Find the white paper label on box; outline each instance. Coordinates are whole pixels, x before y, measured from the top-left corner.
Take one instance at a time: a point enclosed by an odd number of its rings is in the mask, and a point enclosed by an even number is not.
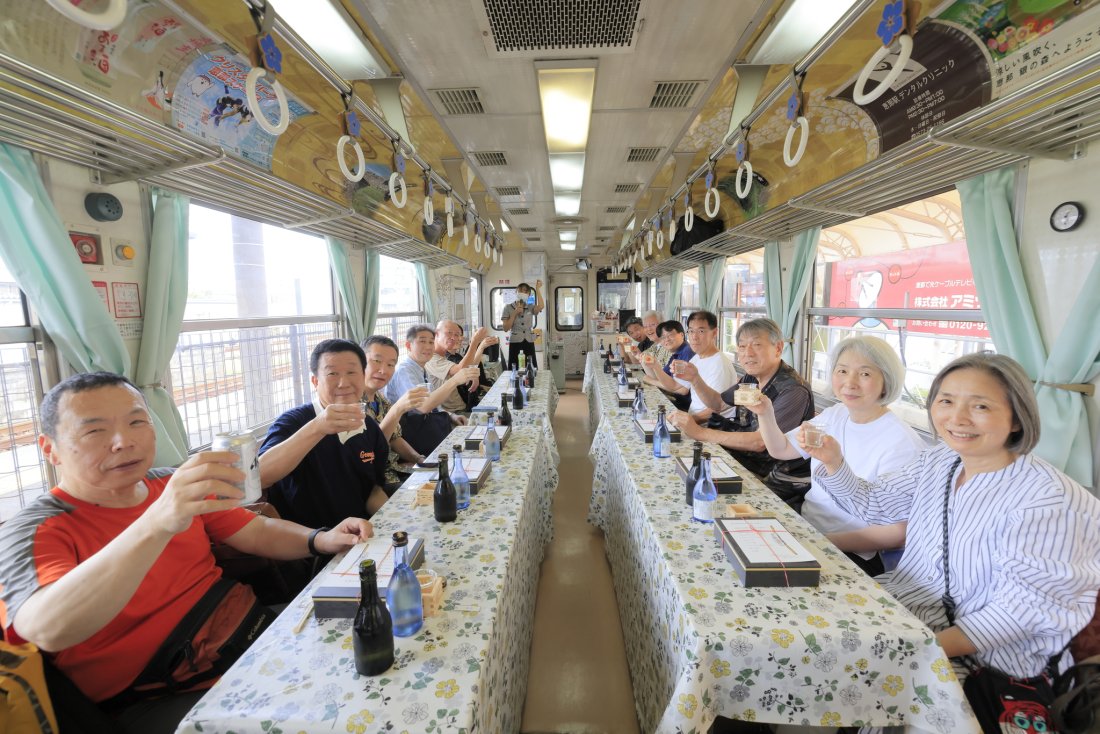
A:
[[[716,520],[735,542],[749,565],[762,564],[810,562],[816,562],[816,558],[811,554],[774,518],[745,518],[736,520]]]

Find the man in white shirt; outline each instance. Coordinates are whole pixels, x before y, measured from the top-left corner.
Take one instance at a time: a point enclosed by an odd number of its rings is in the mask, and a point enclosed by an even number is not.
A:
[[[714,411],[708,404],[708,392],[718,396],[737,383],[738,376],[730,357],[717,348],[717,317],[709,311],[695,311],[688,318],[687,341],[695,355],[688,364],[676,359],[672,364],[674,377],[658,370],[653,375],[664,389],[674,394],[691,396],[691,403],[687,412],[695,422],[705,422]],[[733,417],[735,410],[733,406],[721,405],[720,397],[715,406],[724,417]],[[685,374],[685,370],[690,370],[692,379],[682,379],[680,375]]]
[[[429,376],[433,390],[443,386],[446,381],[470,366],[479,367],[485,348],[497,343],[496,337],[487,337],[488,331],[484,326],[475,331],[471,338],[470,347],[460,361],[456,363],[447,359],[448,354],[457,352],[461,345],[463,333],[459,324],[450,320],[442,320],[436,325],[433,353],[424,367]],[[456,389],[448,395],[442,406],[445,410],[454,413],[467,411],[466,402]],[[471,392],[477,392],[479,371],[474,373],[474,378],[466,382]]]
[[[440,383],[429,379],[426,366],[434,355],[435,343],[435,331],[430,325],[420,324],[409,328],[406,337],[406,345],[407,353],[399,360],[394,375],[384,389],[383,394],[391,403],[398,399],[411,388],[427,382],[431,383],[431,391],[427,399],[416,412],[428,413],[443,405],[446,400],[457,392],[458,385],[476,379],[478,375],[476,367],[463,367]],[[464,417],[451,414],[451,422],[455,425],[463,425],[467,421]],[[416,447],[413,438],[406,434],[406,439]],[[408,430],[402,422],[403,429],[408,435]],[[456,366],[448,362],[449,366]]]

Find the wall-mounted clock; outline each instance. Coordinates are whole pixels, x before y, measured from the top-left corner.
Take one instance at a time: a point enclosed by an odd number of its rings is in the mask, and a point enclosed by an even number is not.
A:
[[[1066,202],[1057,206],[1052,213],[1050,219],[1050,225],[1056,232],[1064,232],[1072,230],[1079,226],[1083,222],[1085,215],[1084,209],[1080,203],[1076,202]]]

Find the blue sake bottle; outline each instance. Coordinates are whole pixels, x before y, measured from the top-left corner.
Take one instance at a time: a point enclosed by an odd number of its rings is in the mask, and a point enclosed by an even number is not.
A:
[[[666,423],[666,417],[665,406],[658,407],[658,412],[656,426],[654,430],[652,444],[654,457],[659,458],[669,458],[671,454],[671,436]]]
[[[488,413],[486,428],[486,435],[483,443],[484,447],[485,458],[491,461],[499,461],[501,452],[500,440],[496,430],[496,415],[494,410]]]
[[[408,537],[406,532],[398,531],[393,534],[394,570],[387,589],[387,603],[393,622],[393,634],[402,637],[410,637],[420,630],[423,624],[423,603],[420,584],[408,561]]]
[[[452,448],[454,467],[451,473],[451,478],[456,490],[457,500],[457,510],[463,510],[470,506],[471,498],[471,484],[467,473],[463,465],[462,454],[462,446],[456,443]]]
[[[703,523],[714,523],[718,495],[711,474],[711,453],[703,453],[701,475],[695,486],[693,500],[693,521]]]
[[[618,382],[619,386],[624,387],[628,386],[628,374],[626,365],[625,361],[620,364],[620,368],[618,376]]]

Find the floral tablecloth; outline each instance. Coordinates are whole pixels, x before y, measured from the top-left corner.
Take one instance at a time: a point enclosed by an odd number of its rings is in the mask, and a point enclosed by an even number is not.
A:
[[[647,732],[706,732],[716,715],[751,721],[812,726],[909,725],[918,730],[941,733],[979,731],[953,670],[930,630],[750,474],[744,471],[744,494],[719,499],[752,504],[757,510],[774,514],[822,564],[821,584],[815,588],[744,588],[714,538],[712,527],[691,522],[691,512],[684,500],[684,486],[670,459],[655,459],[633,429],[628,409],[617,408],[613,378],[600,372],[585,376],[593,415],[599,418],[590,452],[595,470],[589,520],[605,532],[641,728]],[[649,410],[668,402],[656,389],[645,388]],[[673,444],[674,453],[690,454],[690,443]]]
[[[427,618],[421,631],[413,638],[397,638],[395,667],[378,677],[359,677],[354,668],[350,619],[318,619],[311,616],[300,634],[292,631],[309,605],[311,583],[183,720],[177,732],[287,734],[323,732],[518,732],[526,689],[534,609],[540,564],[552,531],[551,503],[558,476],[546,432],[536,427],[517,426],[485,486],[454,524],[442,525],[434,520],[431,506],[411,507],[413,494],[426,475],[413,475],[372,519],[377,536],[403,530],[426,541],[426,565],[447,577],[442,614]],[[467,431],[459,427],[443,445],[450,445]]]
[[[556,467],[559,457],[551,422],[558,404],[558,393],[552,374],[547,370],[540,370],[536,376],[534,388],[528,391],[528,402],[523,409],[517,410],[509,407],[514,426],[536,426],[548,434],[553,461]],[[502,374],[471,413],[471,418],[474,422],[483,424],[488,410],[499,410],[501,402],[501,394],[506,390],[511,393],[511,377],[512,373],[509,371]]]

